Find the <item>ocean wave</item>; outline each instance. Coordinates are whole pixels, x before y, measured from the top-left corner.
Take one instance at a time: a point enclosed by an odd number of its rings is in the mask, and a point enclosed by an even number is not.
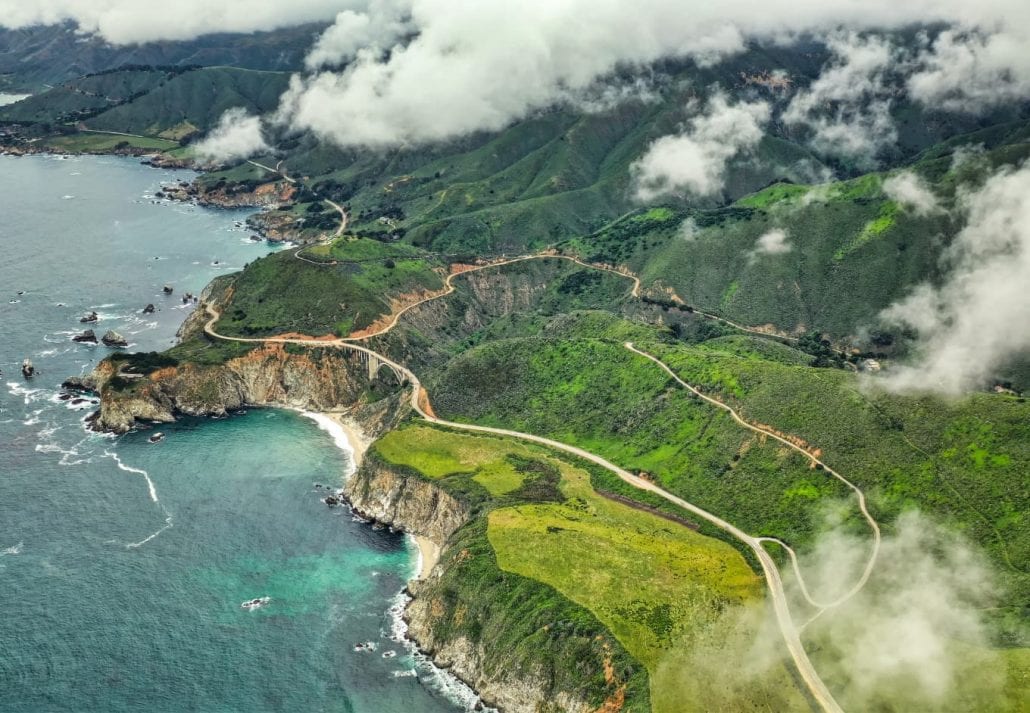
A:
[[[332,438],[335,445],[347,454],[347,463],[344,470],[344,477],[349,478],[356,470],[354,454],[354,449],[349,440],[345,429],[337,422],[325,414],[316,412],[300,411],[301,415],[314,421],[320,429],[328,433]]]
[[[119,455],[112,450],[105,450],[104,454],[116,464],[119,470],[123,470],[129,473],[134,473],[137,475],[142,475],[144,480],[146,480],[146,486],[147,490],[150,495],[150,500],[160,505],[161,501],[158,497],[158,489],[150,478],[150,474],[141,468],[134,468],[125,464]]]
[[[140,541],[125,543],[125,547],[131,549],[138,548],[154,539],[173,526],[172,515],[160,501],[155,485],[148,472],[142,469],[125,464],[117,453],[105,449],[104,456],[114,460],[118,468],[124,471],[143,476],[148,486],[148,491],[151,501],[158,505],[165,515],[164,526]]]
[[[24,543],[22,542],[17,543],[17,544],[2,550],[0,550],[0,556],[11,555],[16,555],[21,554]]]
[[[25,405],[27,405],[41,400],[47,398],[48,391],[43,388],[32,388],[26,385],[15,382],[6,382],[9,392],[15,396],[22,397]]]
[[[394,597],[388,610],[390,626],[387,638],[403,647],[408,654],[401,661],[411,662],[412,666],[393,673],[394,676],[417,676],[421,684],[468,712],[481,711],[488,713],[498,713],[496,709],[486,706],[476,692],[465,683],[449,672],[436,666],[429,657],[419,651],[415,643],[407,636],[408,626],[403,617],[403,611],[412,598],[402,590]]]

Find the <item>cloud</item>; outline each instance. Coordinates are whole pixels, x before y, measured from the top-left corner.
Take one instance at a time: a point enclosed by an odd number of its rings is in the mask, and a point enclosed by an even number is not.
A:
[[[909,77],[907,87],[911,97],[929,106],[948,110],[978,114],[1002,104],[1023,99],[1030,95],[1030,27],[1025,19],[1023,24],[1012,23],[1013,30],[986,35],[980,32],[943,31],[934,41],[931,48],[921,54],[919,59],[920,69]]]
[[[865,36],[850,32],[835,35],[827,41],[833,57],[817,79],[805,90],[794,96],[782,118],[788,124],[807,126],[812,132],[811,144],[819,153],[861,159],[870,164],[879,149],[896,141],[897,133],[890,115],[891,89],[886,80],[887,72],[896,69],[901,60],[900,53],[887,38],[873,35]]]
[[[770,106],[764,102],[729,104],[724,94],[716,94],[709,103],[704,113],[693,118],[682,133],[662,137],[653,142],[642,157],[632,165],[631,169],[636,185],[636,195],[639,200],[648,202],[664,195],[686,192],[701,196],[713,195],[723,190],[726,165],[737,154],[754,148],[764,135],[763,127],[770,117]]]
[[[297,131],[309,131],[343,146],[395,147],[447,140],[478,131],[496,130],[553,104],[580,97],[616,74],[629,75],[662,58],[690,58],[704,66],[747,48],[749,42],[783,42],[805,35],[856,38],[864,30],[888,31],[917,24],[946,23],[955,33],[926,50],[922,79],[913,78],[911,90],[928,100],[955,101],[945,83],[954,66],[967,68],[954,76],[969,77],[974,98],[992,90],[982,88],[986,79],[1025,76],[1026,27],[1030,27],[1030,6],[1023,0],[912,0],[903,3],[896,0],[768,0],[757,13],[751,0],[640,0],[630,3],[607,0],[484,0],[460,4],[447,0],[245,0],[184,0],[159,6],[134,0],[0,0],[0,25],[14,27],[69,21],[116,44],[188,38],[213,32],[247,32],[334,18],[334,23],[315,43],[307,62],[314,74],[297,78],[278,116]],[[852,113],[846,100],[829,112],[814,104],[797,110],[813,127],[815,140],[826,149],[861,154],[879,138],[891,138],[887,117],[890,99],[873,90],[869,116]],[[861,81],[863,67],[875,91],[881,49],[873,39],[840,43],[840,64],[817,90],[818,96],[832,96],[831,81],[848,77]],[[1019,78],[1005,96],[1025,91],[1025,83]]]
[[[1025,286],[1030,283],[1030,164],[1024,164],[1020,169],[1003,171],[990,178],[979,190],[959,197],[960,206],[969,218],[942,259],[948,271],[941,285],[923,284],[880,314],[885,323],[911,327],[918,332],[917,356],[911,364],[893,367],[875,381],[890,389],[900,391],[924,391],[955,395],[987,385],[998,369],[1030,350],[1030,295]]]
[[[700,232],[700,228],[693,217],[687,217],[682,223],[679,229],[679,236],[686,242],[691,242],[695,240]]]
[[[791,251],[792,247],[788,241],[788,234],[782,229],[777,228],[769,231],[760,236],[756,241],[755,247],[750,253],[752,262],[763,255],[778,255],[787,253]]]
[[[0,0],[0,26],[16,29],[34,25],[74,22],[83,33],[96,34],[114,44],[131,44],[162,40],[185,40],[216,32],[250,32],[298,25],[310,22],[331,20],[344,6],[365,6],[363,0],[291,0],[287,3],[276,0],[180,0],[158,4],[137,0],[34,0],[28,3],[21,0]]]
[[[376,9],[342,13],[310,58],[312,66],[354,57],[347,69],[298,79],[279,114],[283,121],[345,146],[399,146],[441,141],[482,130],[500,130],[511,122],[583,92],[619,70],[641,68],[661,58],[689,58],[709,64],[745,48],[749,40],[786,41],[804,33],[829,34],[838,28],[890,30],[918,23],[944,22],[991,29],[1004,20],[1014,27],[1021,18],[1030,22],[1030,11],[1018,0],[986,0],[972,5],[964,0],[871,0],[862,4],[847,0],[769,0],[758,13],[749,0],[727,0],[717,3],[677,0],[640,0],[634,4],[591,0],[487,0],[459,5],[443,0],[395,0],[388,14]],[[803,114],[812,123],[819,145],[858,155],[890,136],[888,96],[881,95],[872,81],[873,109],[868,118],[846,107],[837,114],[820,114],[814,102]],[[839,46],[843,68],[834,77],[877,77],[877,59],[889,60],[891,54],[873,40],[860,40],[845,32]],[[388,18],[404,17],[404,34]],[[830,91],[831,76],[822,86],[820,97]]]
[[[989,638],[979,612],[994,599],[994,578],[986,560],[965,541],[918,512],[912,510],[900,516],[892,528],[893,533],[883,539],[873,574],[867,585],[843,605],[826,611],[806,629],[806,636],[820,653],[824,676],[841,677],[847,682],[841,704],[853,710],[938,710],[944,704],[957,701],[957,682],[991,674],[1000,677],[1004,665],[990,665]],[[830,601],[846,592],[857,581],[871,551],[868,538],[856,536],[834,526],[818,537],[812,550],[800,555],[802,572],[816,601]],[[985,688],[1001,691],[1000,680]],[[980,701],[985,710],[992,707],[988,701]]]
[[[337,15],[333,24],[318,39],[306,58],[306,64],[309,69],[316,70],[322,67],[336,65],[353,59],[361,49],[380,56],[413,29],[408,15],[409,3],[404,0],[370,0],[366,11],[344,10]]]
[[[839,607],[826,610],[802,630],[805,646],[823,679],[830,684],[842,708],[851,711],[942,711],[1003,709],[1005,662],[990,648],[989,635],[980,613],[993,604],[997,590],[994,572],[982,554],[957,535],[915,510],[901,515],[884,536],[873,573],[865,587]],[[776,699],[783,694],[785,651],[782,637],[767,608],[728,606],[715,622],[703,622],[699,635],[676,643],[677,654],[660,663],[664,681],[706,710],[745,709],[726,702],[764,700],[770,710],[793,710],[793,701]],[[809,550],[798,553],[807,588],[817,601],[831,601],[851,589],[859,578],[871,552],[868,536],[856,536],[829,514]],[[797,626],[804,624],[809,614],[789,565],[781,570]],[[839,502],[838,513],[854,512],[853,507]]]
[[[220,163],[247,158],[256,154],[272,150],[263,137],[260,117],[249,115],[244,108],[233,108],[226,111],[221,117],[218,124],[206,138],[194,144],[194,150],[201,159],[215,163]]]
[[[910,171],[904,171],[884,180],[882,188],[886,196],[918,216],[924,216],[932,214],[940,210],[939,200],[922,178]]]

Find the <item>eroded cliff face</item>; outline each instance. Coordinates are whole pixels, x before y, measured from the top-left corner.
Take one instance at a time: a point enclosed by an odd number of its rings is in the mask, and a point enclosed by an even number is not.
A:
[[[291,354],[282,344],[263,345],[240,357],[230,359],[221,365],[205,366],[189,363],[157,370],[146,376],[126,380],[125,375],[118,376],[111,361],[102,362],[89,378],[101,397],[101,407],[93,426],[104,431],[124,432],[132,428],[137,421],[172,422],[179,414],[195,416],[220,416],[246,406],[274,406],[320,411],[359,408],[368,404],[367,391],[369,383],[359,357],[353,353],[330,349],[312,349]]]
[[[370,456],[344,486],[344,493],[358,514],[412,534],[428,537],[442,549],[452,534],[468,520],[469,512],[466,506],[437,486],[417,476],[401,472],[382,463]]]
[[[344,492],[356,511],[365,516],[409,533],[430,538],[445,554],[425,579],[409,582],[408,589],[413,597],[405,612],[409,636],[435,663],[467,683],[481,696],[483,702],[506,713],[538,713],[543,710],[558,713],[586,713],[594,709],[583,701],[561,691],[556,691],[542,669],[528,670],[524,665],[499,663],[507,659],[507,652],[495,650],[487,640],[474,640],[464,635],[453,635],[440,598],[447,596],[442,579],[446,568],[464,556],[460,551],[454,556],[448,550],[453,544],[453,535],[473,517],[467,506],[435,483],[405,469],[391,466],[371,454],[345,485]]]

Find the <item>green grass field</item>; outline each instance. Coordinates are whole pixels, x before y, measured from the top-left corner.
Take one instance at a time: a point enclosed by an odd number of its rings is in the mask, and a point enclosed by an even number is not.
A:
[[[123,147],[144,149],[160,152],[178,148],[177,142],[159,138],[147,138],[97,133],[79,133],[74,135],[58,136],[46,140],[47,146],[56,151],[71,153],[108,153]]]
[[[294,332],[317,336],[329,334],[344,336],[357,329],[363,328],[392,311],[390,298],[442,289],[443,279],[433,269],[434,263],[428,260],[398,259],[391,266],[384,262],[351,263],[325,266],[315,265],[296,259],[293,251],[282,251],[254,261],[233,280],[231,303],[223,312],[217,326],[221,333],[244,336],[271,335]]]
[[[411,425],[385,435],[372,446],[377,456],[394,465],[412,469],[467,498],[469,479],[489,491],[490,499],[477,516],[487,521],[486,536],[500,569],[552,587],[563,597],[588,610],[649,673],[652,710],[662,713],[690,710],[747,710],[764,700],[778,710],[805,710],[804,703],[780,660],[756,676],[747,692],[732,687],[731,676],[692,677],[683,672],[695,663],[699,647],[712,655],[747,657],[746,632],[738,632],[733,649],[725,644],[726,621],[748,621],[761,610],[762,583],[735,549],[680,524],[602,497],[592,489],[590,473],[543,448],[503,438],[462,433],[427,425]],[[549,497],[539,478],[553,476]]]

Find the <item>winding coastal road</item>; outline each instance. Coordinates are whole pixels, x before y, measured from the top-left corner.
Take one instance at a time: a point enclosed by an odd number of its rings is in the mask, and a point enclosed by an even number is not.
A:
[[[844,713],[808,657],[800,638],[800,630],[793,620],[778,567],[764,547],[763,542],[775,543],[787,549],[804,598],[821,613],[846,601],[864,587],[874,568],[880,545],[880,528],[868,511],[863,491],[803,448],[770,430],[750,423],[730,406],[705,394],[683,380],[667,365],[656,357],[637,348],[629,341],[624,344],[625,348],[655,363],[680,385],[708,404],[725,411],[742,427],[777,441],[802,455],[850,488],[857,496],[860,510],[873,531],[873,549],[860,579],[848,592],[829,603],[819,603],[809,595],[794,550],[776,538],[752,536],[725,520],[612,463],[600,456],[580,448],[537,435],[498,428],[449,421],[436,417],[428,408],[428,395],[416,374],[405,366],[358,343],[393,330],[404,313],[416,307],[455,292],[453,278],[469,272],[498,267],[531,259],[565,259],[587,268],[610,272],[633,280],[632,296],[639,297],[640,281],[636,277],[611,268],[589,264],[568,256],[556,255],[529,255],[472,267],[448,275],[443,291],[412,304],[399,311],[384,328],[366,335],[328,340],[278,337],[258,338],[234,337],[220,334],[214,328],[221,314],[212,304],[204,303],[209,318],[204,327],[205,333],[212,338],[235,342],[296,345],[348,349],[378,360],[392,369],[411,385],[410,406],[422,418],[429,422],[458,430],[503,436],[536,443],[586,460],[604,468],[635,488],[652,493],[675,505],[688,511],[726,532],[750,548],[761,565],[781,635],[798,672],[814,700],[828,713]]]

